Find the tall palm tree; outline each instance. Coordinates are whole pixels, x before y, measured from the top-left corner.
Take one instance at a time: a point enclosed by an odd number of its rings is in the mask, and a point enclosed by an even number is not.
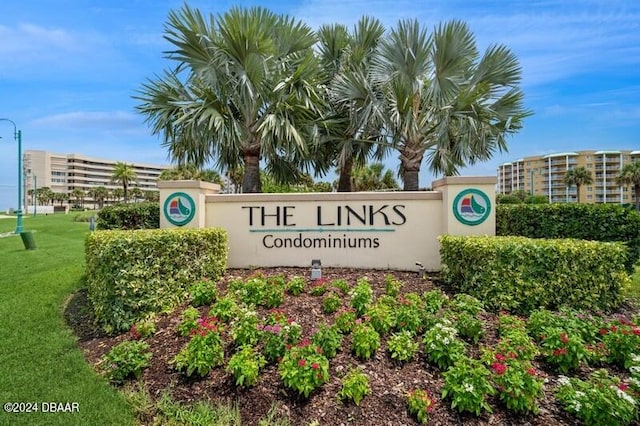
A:
[[[339,178],[337,190],[341,192],[352,191],[352,173],[354,167],[362,167],[373,154],[379,161],[385,153],[382,145],[376,144],[380,137],[382,113],[380,99],[369,77],[372,59],[384,35],[384,26],[376,19],[363,16],[350,34],[345,26],[338,24],[322,26],[319,31],[319,58],[324,70],[326,91],[329,108],[328,118],[325,122],[326,137],[323,142],[330,147],[324,154],[329,156],[338,168]]]
[[[207,19],[197,10],[185,5],[178,11],[170,11],[164,37],[174,46],[168,57],[177,62],[177,67],[144,84],[137,97],[141,102],[136,109],[146,116],[154,134],[162,134],[171,158],[178,163],[192,163],[199,167],[211,160],[217,169],[230,170],[244,165],[243,192],[260,192],[259,164],[263,159],[267,169],[278,178],[285,179],[298,170],[308,152],[307,140],[315,133],[315,109],[320,99],[318,83],[319,66],[312,49],[316,39],[310,27],[287,16],[277,15],[263,8],[233,8],[216,19],[212,16]]]
[[[161,180],[197,180],[221,184],[223,183],[220,174],[216,171],[211,169],[203,170],[191,164],[181,165],[168,169],[162,171],[158,179]]]
[[[136,201],[142,198],[143,194],[141,189],[137,187],[133,187],[135,188],[131,188],[130,195],[131,193],[131,198],[135,201]]]
[[[634,161],[636,162],[626,164],[620,172],[619,176],[617,178],[617,183],[620,185],[632,185],[633,187],[635,199],[635,206],[637,211],[640,212],[640,160]]]
[[[133,166],[122,162],[117,162],[114,168],[112,175],[112,181],[115,183],[121,183],[123,188],[124,202],[126,203],[128,199],[128,190],[130,184],[136,181],[136,175],[135,170]]]
[[[114,202],[117,203],[124,197],[124,192],[123,188],[114,188],[111,192],[113,199]]]
[[[523,93],[518,87],[521,80],[521,69],[515,56],[509,49],[500,45],[490,46],[480,58],[474,37],[467,25],[459,21],[452,21],[439,25],[430,36],[415,19],[399,22],[382,44],[374,61],[372,74],[384,93],[386,105],[385,126],[395,148],[399,151],[400,169],[405,190],[419,190],[418,178],[422,162],[426,154],[429,169],[436,174],[455,175],[462,166],[490,159],[494,153],[506,150],[506,136],[519,130],[522,125],[522,119],[530,114],[523,106]]]
[[[591,171],[586,169],[585,167],[576,167],[568,170],[567,171],[564,176],[564,182],[567,187],[576,186],[577,194],[577,202],[580,203],[581,202],[580,195],[580,190],[582,185],[588,185],[593,183],[593,179]]]
[[[352,186],[354,191],[373,191],[387,189],[400,189],[391,170],[385,168],[382,163],[373,163],[373,164],[354,169]]]
[[[109,191],[103,186],[99,186],[89,190],[89,194],[92,199],[93,197],[94,205],[94,209],[97,202],[98,208],[101,209],[104,207],[104,202],[109,196]]]
[[[86,195],[84,191],[83,190],[79,188],[74,188],[71,194],[76,201],[77,205],[83,208],[84,208],[84,199]]]

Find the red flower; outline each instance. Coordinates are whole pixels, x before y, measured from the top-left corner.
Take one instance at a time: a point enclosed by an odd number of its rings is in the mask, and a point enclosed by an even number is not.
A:
[[[317,370],[319,368],[319,364],[317,363],[313,363],[311,367],[313,368],[311,369]]]
[[[527,369],[527,373],[532,376],[536,376],[537,374],[536,370],[534,370],[536,369],[532,367]]]
[[[618,386],[619,389],[624,392],[625,391],[630,387],[628,385],[624,383],[620,383]]]
[[[323,352],[322,348],[318,346],[316,348],[316,353],[318,354],[322,354]]]
[[[508,357],[512,359],[516,359],[517,358],[517,354],[514,352],[509,352],[508,355]]]
[[[504,364],[497,362],[496,362],[492,364],[492,368],[496,374],[501,375],[505,373],[507,369],[507,366]]]
[[[305,347],[311,344],[311,340],[308,338],[304,338],[299,342],[298,347]]]
[[[560,338],[562,342],[566,344],[569,340],[566,333],[561,333]]]
[[[506,357],[503,355],[499,353],[495,355],[495,359],[500,362],[503,363],[505,360],[506,362]]]
[[[614,325],[612,326],[611,326],[610,330],[613,332],[617,332],[618,328],[618,327]]]
[[[640,336],[640,328],[636,327],[635,326],[632,330],[633,334],[639,336]]]
[[[566,355],[567,353],[567,349],[565,348],[561,348],[554,350],[553,355],[555,356]]]
[[[132,338],[137,340],[138,339],[142,336],[141,335],[137,329],[136,325],[134,323],[131,327],[130,332],[130,334]]]
[[[298,366],[303,367],[306,365],[306,360],[302,359],[301,358],[298,362]]]
[[[608,332],[609,331],[605,328],[603,328],[599,330],[599,334],[604,335],[606,335]]]

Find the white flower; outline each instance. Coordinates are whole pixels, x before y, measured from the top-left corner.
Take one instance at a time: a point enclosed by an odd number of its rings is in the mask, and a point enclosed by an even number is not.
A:
[[[575,393],[575,397],[579,399],[581,399],[585,397],[586,396],[584,392],[580,391],[576,391]]]
[[[450,339],[446,337],[443,340],[444,345],[449,345],[450,341]]]
[[[640,355],[638,354],[631,354],[630,356],[631,360],[635,363],[640,363]]]
[[[636,402],[633,397],[632,397],[617,387],[612,385],[611,388],[615,390],[618,397],[623,399],[628,402],[632,405],[636,405]]]
[[[580,411],[582,406],[580,402],[576,400],[575,400],[573,401],[572,402],[572,408],[577,412],[579,412]]]
[[[640,373],[640,366],[631,366],[629,369],[629,371],[633,374]]]
[[[563,375],[559,375],[558,378],[558,382],[560,386],[564,386],[569,384],[570,383],[570,379],[567,377]]]
[[[472,384],[466,383],[464,385],[464,389],[465,391],[470,393],[474,391],[474,386]]]

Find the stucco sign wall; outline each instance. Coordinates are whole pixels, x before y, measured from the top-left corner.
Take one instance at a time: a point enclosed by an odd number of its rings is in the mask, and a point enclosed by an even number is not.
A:
[[[423,192],[268,194],[219,194],[217,185],[191,181],[159,182],[161,202],[161,227],[185,226],[190,227],[222,227],[228,231],[229,251],[228,265],[233,267],[309,266],[312,259],[320,259],[325,266],[412,270],[419,261],[429,270],[440,270],[438,235],[446,233],[460,235],[495,234],[495,219],[493,206],[495,177],[472,178],[456,177],[433,182],[435,191]]]

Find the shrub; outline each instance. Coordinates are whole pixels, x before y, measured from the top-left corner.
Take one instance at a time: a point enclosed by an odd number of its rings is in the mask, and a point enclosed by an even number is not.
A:
[[[537,399],[543,395],[543,381],[540,377],[529,361],[520,361],[508,358],[500,354],[496,354],[495,360],[492,364],[492,369],[494,374],[493,378],[498,390],[499,399],[505,404],[508,409],[518,413],[538,413]]]
[[[486,396],[495,394],[495,391],[490,381],[490,373],[488,369],[478,361],[464,356],[459,358],[453,366],[447,371],[443,375],[445,383],[442,389],[442,398],[444,399],[448,397],[452,400],[451,407],[461,412],[469,412],[479,416],[482,410],[492,412],[491,408],[486,400]]]
[[[102,359],[102,367],[105,375],[112,383],[121,383],[129,377],[139,378],[145,368],[149,366],[149,362],[152,356],[151,352],[149,352],[149,345],[142,341],[124,341],[111,349]]]
[[[306,279],[302,277],[298,276],[294,276],[287,282],[286,287],[287,292],[294,296],[299,296],[303,292],[306,285]]]
[[[150,318],[136,322],[132,325],[129,332],[131,337],[135,339],[147,338],[155,334],[156,330],[156,326],[154,321]]]
[[[93,305],[96,321],[108,332],[127,330],[133,322],[145,318],[150,314],[171,311],[188,297],[187,289],[190,284],[205,277],[216,280],[222,275],[226,267],[227,250],[226,230],[210,229],[188,229],[121,231],[98,231],[88,234],[85,241],[85,249],[88,295]]]
[[[334,358],[341,346],[343,337],[340,333],[336,326],[327,327],[325,324],[320,324],[317,331],[311,338],[313,343],[322,349],[322,353],[328,358]]]
[[[176,370],[186,373],[187,377],[196,373],[201,377],[207,376],[214,367],[224,364],[224,351],[220,335],[216,332],[211,331],[209,332],[204,332],[193,335],[191,339],[188,343],[174,358],[172,362],[175,366]]]
[[[228,322],[235,317],[238,313],[240,309],[237,304],[235,299],[233,296],[227,295],[217,300],[213,305],[210,311],[209,310],[209,315],[216,317],[225,323]]]
[[[294,390],[307,399],[311,392],[329,380],[329,363],[327,358],[321,354],[322,350],[316,346],[303,341],[297,346],[293,347],[286,352],[278,367],[282,379],[285,386]]]
[[[322,302],[323,312],[327,314],[331,314],[335,312],[339,309],[341,305],[341,301],[337,294],[333,293],[334,292],[329,292],[325,297]]]
[[[341,389],[338,393],[339,398],[342,400],[351,400],[358,406],[364,397],[370,393],[369,382],[368,377],[359,369],[351,369],[345,376],[342,381],[342,385]]]
[[[241,308],[236,316],[231,323],[230,336],[237,347],[248,345],[253,345],[257,343],[259,339],[259,321],[257,317],[257,312],[247,308]]]
[[[195,306],[210,305],[216,298],[217,294],[217,290],[216,283],[206,278],[199,281],[194,284],[189,288],[189,292],[192,300],[192,305]]]
[[[264,357],[251,346],[244,346],[235,354],[229,360],[226,370],[234,376],[236,386],[244,386],[249,387],[254,385],[258,378],[260,369],[266,365],[266,361]]]
[[[372,301],[373,295],[373,291],[367,279],[366,278],[358,279],[356,286],[352,289],[350,293],[351,299],[351,306],[355,309],[357,316],[362,316]]]
[[[158,229],[160,221],[160,207],[158,202],[141,202],[139,203],[117,204],[111,206],[107,206],[98,212],[96,224],[96,229],[103,230],[113,230]]]
[[[640,257],[640,213],[614,204],[572,204],[557,203],[545,205],[498,205],[496,209],[496,235],[514,235],[535,238],[571,238],[601,241],[624,241],[629,248],[629,256],[626,263],[627,271],[631,273],[634,265]]]
[[[352,352],[358,357],[362,359],[369,359],[374,353],[380,345],[380,336],[369,324],[363,323],[359,323],[354,327],[352,335]]]
[[[555,366],[561,373],[565,373],[578,369],[581,363],[585,362],[588,357],[588,353],[581,336],[576,333],[567,333],[562,329],[559,328],[555,329],[546,329],[541,344],[543,353],[547,362],[551,365]]]
[[[464,356],[465,348],[464,343],[457,338],[457,330],[453,328],[451,323],[448,319],[443,319],[426,332],[423,338],[427,359],[431,362],[437,365],[440,369],[445,370],[455,363],[456,360]]]
[[[200,313],[195,307],[189,306],[182,312],[181,317],[181,321],[177,327],[177,332],[182,336],[186,336],[190,334],[193,329],[194,331],[197,327],[197,321],[200,317]]]
[[[407,393],[407,404],[409,413],[415,416],[420,423],[427,423],[429,415],[433,410],[434,402],[426,390],[416,389]]]
[[[398,333],[394,333],[387,341],[388,349],[392,359],[402,362],[409,361],[413,359],[418,349],[418,342],[415,341],[412,333],[408,331],[403,331]]]
[[[539,307],[554,309],[563,305],[578,309],[609,310],[616,308],[622,300],[622,290],[630,284],[630,279],[624,268],[626,249],[623,244],[575,240],[549,240],[518,237],[470,237],[440,236],[443,269],[442,274],[443,280],[458,292],[467,293],[481,300],[490,309],[504,309],[525,314]]]
[[[640,353],[640,328],[633,323],[614,321],[601,329],[600,332],[602,340],[608,352],[607,361],[618,365],[625,368],[630,368],[633,364],[632,360],[633,356]]]

